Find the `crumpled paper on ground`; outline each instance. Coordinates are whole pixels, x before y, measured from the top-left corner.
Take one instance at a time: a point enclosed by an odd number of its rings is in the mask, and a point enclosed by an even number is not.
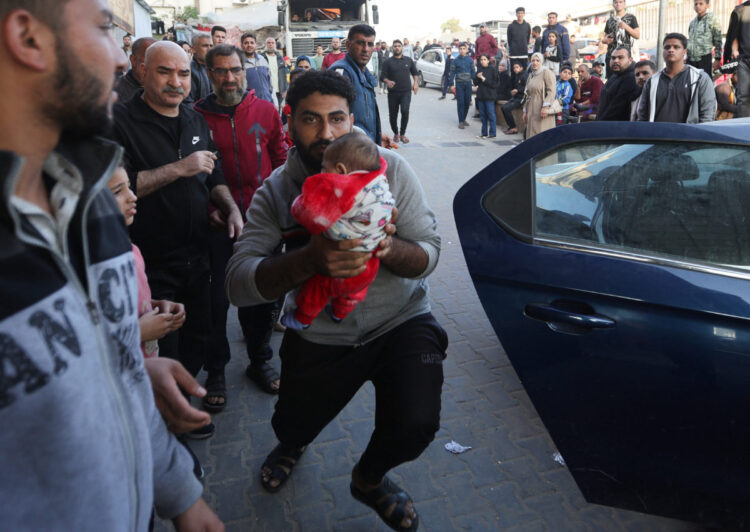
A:
[[[564,459],[561,454],[562,453],[556,452],[552,455],[553,460],[563,466],[566,466],[566,463]]]
[[[445,444],[445,449],[450,452],[456,454],[461,454],[473,448],[470,446],[464,446],[452,440],[450,442]]]

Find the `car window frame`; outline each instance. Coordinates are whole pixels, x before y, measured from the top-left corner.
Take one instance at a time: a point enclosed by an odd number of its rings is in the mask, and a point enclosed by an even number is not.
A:
[[[483,193],[480,199],[480,205],[487,215],[506,232],[516,239],[529,244],[626,260],[655,265],[674,267],[686,270],[745,280],[750,280],[750,264],[745,272],[741,266],[736,267],[724,266],[695,259],[669,257],[645,250],[635,251],[607,247],[598,242],[574,242],[563,237],[543,236],[536,236],[537,185],[536,172],[536,161],[579,144],[631,144],[684,143],[710,145],[725,148],[734,146],[750,151],[750,145],[737,142],[695,139],[643,138],[626,139],[601,137],[596,139],[578,140],[571,142],[558,144],[534,154],[527,161],[508,172]],[[524,169],[528,171],[527,178],[530,183],[530,222],[531,234],[526,234],[517,230],[487,208],[488,198],[495,189],[505,181]]]

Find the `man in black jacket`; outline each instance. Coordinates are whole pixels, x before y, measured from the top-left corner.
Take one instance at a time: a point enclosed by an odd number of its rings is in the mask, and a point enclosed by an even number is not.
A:
[[[144,37],[136,40],[131,47],[132,52],[129,57],[131,67],[129,71],[116,82],[114,89],[120,97],[118,101],[123,102],[127,101],[142,89],[142,80],[140,70],[140,65],[144,60],[146,51],[149,46],[157,41],[153,38],[149,37]]]
[[[613,51],[610,63],[610,70],[611,74],[601,92],[597,116],[597,120],[604,121],[630,121],[631,102],[640,96],[640,89],[636,84],[632,59],[629,49],[625,47],[618,47]]]
[[[529,23],[524,21],[525,11],[523,7],[516,8],[516,15],[517,19],[509,24],[507,29],[508,51],[509,56],[512,63],[519,62],[525,69],[528,63],[528,47],[531,31]]]
[[[208,249],[208,212],[210,201],[227,217],[228,233],[231,239],[242,230],[242,218],[224,180],[220,164],[216,164],[215,147],[207,124],[201,115],[182,102],[190,89],[190,70],[187,57],[181,47],[167,40],[151,45],[141,66],[144,82],[144,92],[129,101],[115,105],[115,134],[126,150],[124,163],[134,191],[139,197],[139,212],[131,229],[131,238],[140,248],[145,260],[150,287],[154,298],[177,301],[185,305],[187,317],[184,327],[159,341],[160,355],[180,360],[192,375],[196,375],[204,364],[211,331],[210,308],[210,275]],[[207,437],[213,431],[211,426],[196,435]]]
[[[190,64],[191,72],[191,83],[189,97],[189,102],[195,102],[207,96],[212,90],[211,84],[207,73],[205,59],[206,55],[212,46],[212,41],[209,35],[200,33],[193,36],[191,44],[192,44],[193,58]]]
[[[736,7],[731,14],[726,39],[723,58],[725,64],[734,61],[738,61],[738,79],[736,89],[738,108],[738,117],[745,117],[750,116],[750,0],[748,0]]]

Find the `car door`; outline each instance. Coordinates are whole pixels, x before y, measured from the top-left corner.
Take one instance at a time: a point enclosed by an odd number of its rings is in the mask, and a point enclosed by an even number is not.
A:
[[[444,67],[443,54],[440,50],[431,50],[430,53],[432,54],[429,66],[429,76],[425,75],[425,80],[430,83],[441,86]]]
[[[459,190],[454,201],[454,213],[467,265],[483,307],[533,403],[587,501],[733,528],[748,525],[750,424],[750,145],[750,124],[735,124],[712,125],[599,123],[561,127],[533,137],[488,166]]]

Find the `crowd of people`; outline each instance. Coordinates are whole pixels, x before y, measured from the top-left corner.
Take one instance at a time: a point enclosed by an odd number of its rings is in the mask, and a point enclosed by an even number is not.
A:
[[[330,52],[296,57],[293,71],[271,35],[260,50],[254,33],[242,34],[239,47],[226,43],[226,30],[219,25],[185,43],[128,36],[121,49],[110,36],[113,16],[104,0],[7,0],[0,5],[0,63],[6,75],[0,85],[5,105],[1,160],[6,181],[0,211],[3,312],[0,318],[0,406],[10,427],[2,436],[3,493],[10,497],[0,510],[0,519],[10,529],[150,529],[154,514],[173,520],[177,529],[222,530],[222,523],[201,497],[202,469],[188,442],[215,434],[209,413],[221,413],[228,403],[225,369],[231,357],[225,328],[230,303],[236,305],[249,360],[244,374],[264,392],[279,396],[271,422],[278,441],[260,469],[262,487],[272,493],[282,488],[310,443],[369,379],[376,388],[375,430],[352,472],[351,493],[396,530],[416,530],[419,518],[410,495],[386,474],[396,466],[419,457],[438,431],[447,335],[431,314],[427,278],[436,267],[441,247],[436,217],[411,166],[390,147],[405,142],[411,95],[419,91],[415,61],[423,51],[419,41],[376,42],[376,30],[362,23],[351,27],[344,42],[334,37]],[[716,119],[717,94],[721,113],[742,113],[750,61],[750,28],[742,5],[733,13],[727,59],[739,58],[739,79],[716,88],[704,70],[716,56],[715,25],[696,0],[697,17],[689,36],[669,33],[662,43],[666,67],[658,72],[651,61],[634,62],[627,41],[638,38],[637,20],[624,14],[624,0],[616,0],[605,84],[602,72],[570,62],[570,36],[552,12],[546,29],[528,27],[521,7],[504,46],[482,27],[476,42],[431,43],[424,46],[446,51],[442,100],[450,87],[456,99],[459,127],[465,129],[474,85],[483,138],[496,137],[498,109],[508,124],[507,134],[519,132],[513,114],[521,109],[527,137],[574,119],[703,122]],[[387,89],[391,136],[382,131],[376,93]],[[279,352],[281,373],[273,369],[272,330],[286,330]],[[190,404],[191,396],[200,399],[202,410]],[[205,369],[204,387],[194,379]]]
[[[225,368],[230,356],[225,327],[229,302],[236,305],[248,352],[247,376],[265,392],[279,395],[271,423],[279,441],[261,467],[261,485],[271,493],[281,489],[308,445],[369,379],[376,387],[375,430],[352,473],[351,494],[396,530],[416,530],[419,518],[410,496],[387,475],[394,466],[418,458],[438,431],[447,336],[430,312],[427,278],[437,265],[441,243],[435,215],[411,166],[393,150],[391,137],[382,133],[375,95],[379,80],[366,68],[375,50],[375,30],[366,24],[351,27],[343,50],[316,70],[314,58],[299,58],[289,80],[272,36],[260,54],[253,34],[242,35],[242,49],[223,42],[223,28],[194,36],[188,50],[174,41],[143,38],[116,46],[109,31],[113,16],[104,0],[74,0],[25,2],[17,0],[0,5],[0,64],[8,75],[0,90],[13,107],[3,119],[18,126],[1,135],[6,185],[2,205],[4,305],[0,326],[0,408],[15,429],[3,432],[3,492],[11,498],[0,511],[7,528],[148,530],[155,514],[172,520],[178,530],[222,530],[222,523],[201,497],[202,469],[188,441],[210,437],[216,430],[209,415],[227,407]],[[400,46],[391,63],[384,62],[384,80],[403,117],[397,136],[403,143],[408,114],[398,87],[417,88]],[[272,366],[269,339],[285,300],[280,375]],[[205,388],[194,379],[205,369]],[[201,409],[190,403],[191,395],[201,400]],[[128,72],[114,82],[116,70]]]

